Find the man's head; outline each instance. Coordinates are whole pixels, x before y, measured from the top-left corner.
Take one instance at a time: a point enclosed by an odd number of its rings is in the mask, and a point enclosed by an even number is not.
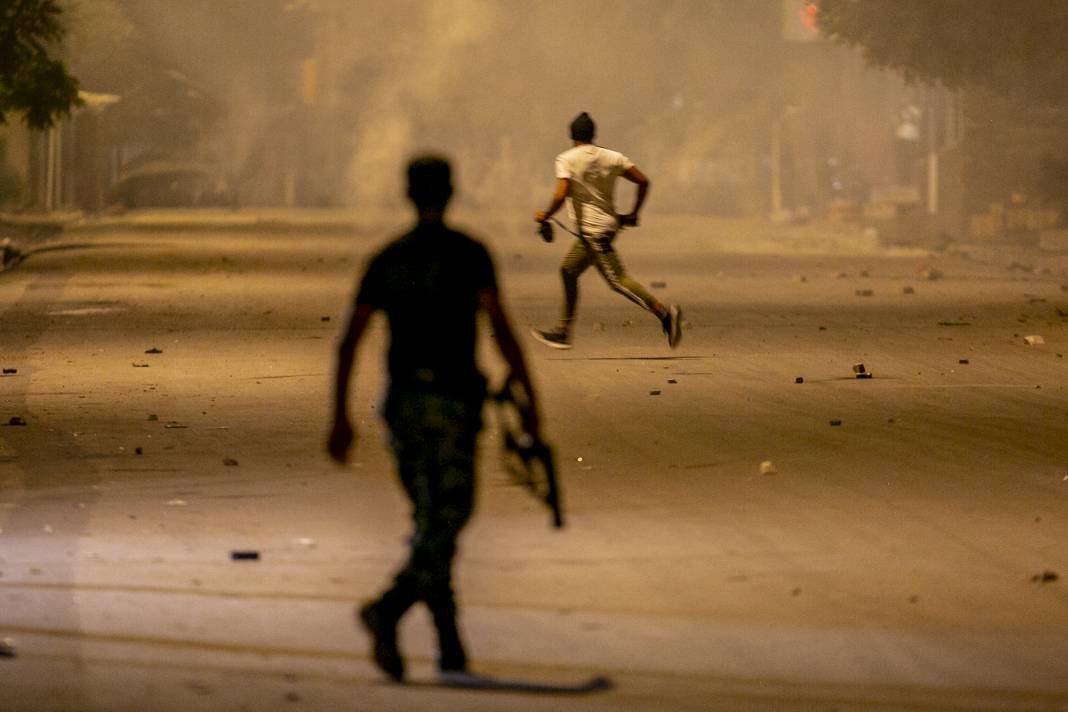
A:
[[[408,181],[408,195],[418,209],[427,209],[443,211],[453,193],[450,165],[445,158],[429,154],[415,157],[409,164],[407,169]]]
[[[586,112],[582,112],[570,123],[570,135],[572,140],[584,143],[591,143],[595,135],[595,124],[591,117]]]

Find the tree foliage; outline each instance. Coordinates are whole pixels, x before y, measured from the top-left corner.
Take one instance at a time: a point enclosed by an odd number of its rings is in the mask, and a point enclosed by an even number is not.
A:
[[[869,65],[901,71],[908,81],[939,83],[950,88],[980,87],[1045,103],[1062,103],[1068,100],[1068,0],[817,0],[820,31],[841,43],[861,48]]]
[[[49,51],[62,39],[64,31],[59,19],[62,9],[56,0],[0,0],[0,123],[5,122],[7,113],[21,113],[28,126],[38,129],[50,127],[57,119],[70,113],[72,107],[81,104],[78,95],[78,81],[71,76],[64,62],[52,56]]]

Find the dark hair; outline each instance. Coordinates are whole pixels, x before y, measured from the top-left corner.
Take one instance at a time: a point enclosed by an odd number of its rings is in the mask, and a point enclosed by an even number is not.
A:
[[[438,155],[427,154],[413,158],[410,162],[407,169],[408,185],[408,197],[419,207],[444,208],[451,197],[453,190],[451,180],[451,169],[448,160]]]
[[[585,142],[592,142],[595,135],[595,124],[591,117],[585,112],[583,112],[570,123],[570,135],[573,140]]]

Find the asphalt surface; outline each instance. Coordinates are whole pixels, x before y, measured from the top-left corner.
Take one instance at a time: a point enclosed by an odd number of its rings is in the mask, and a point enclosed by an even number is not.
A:
[[[493,426],[483,436],[479,509],[463,540],[458,572],[464,628],[476,671],[526,681],[571,683],[607,674],[615,688],[583,696],[462,691],[385,683],[370,662],[366,637],[352,622],[353,605],[378,591],[404,553],[407,515],[375,412],[383,384],[384,324],[376,323],[361,351],[354,388],[360,442],[352,466],[338,469],[323,455],[333,346],[362,259],[386,236],[381,230],[129,229],[64,233],[0,276],[0,366],[18,371],[0,377],[0,633],[14,657],[0,656],[0,709],[7,711],[336,710],[1068,710],[1068,417],[1066,256],[976,248],[932,255],[888,251],[854,234],[653,217],[618,240],[631,274],[685,309],[682,346],[669,351],[655,320],[586,275],[574,350],[548,350],[525,335],[531,326],[550,326],[560,305],[557,267],[567,243],[543,245],[524,224],[481,227],[497,258],[506,300],[531,362],[564,482],[569,527],[554,533],[543,510],[503,474]],[[428,617],[419,609],[403,622],[402,641],[415,680],[433,681],[433,643]],[[487,372],[502,376],[488,339],[481,349]],[[258,561],[232,561],[233,550],[257,550]],[[854,378],[858,361],[875,377]]]

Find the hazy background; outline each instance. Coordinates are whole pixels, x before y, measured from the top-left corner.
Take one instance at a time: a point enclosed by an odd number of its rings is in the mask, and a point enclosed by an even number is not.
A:
[[[82,153],[93,150],[97,171],[81,167],[82,195],[100,194],[96,210],[119,199],[135,206],[151,199],[131,196],[122,179],[140,171],[184,171],[198,175],[193,204],[390,207],[401,203],[400,166],[412,152],[430,147],[456,160],[461,200],[470,206],[529,211],[548,199],[554,155],[568,146],[567,124],[580,111],[589,111],[598,123],[598,142],[626,153],[655,181],[652,210],[701,214],[768,214],[772,133],[779,122],[785,203],[809,209],[840,195],[862,199],[873,184],[889,181],[895,118],[917,93],[891,74],[864,69],[857,53],[825,42],[791,40],[795,0],[636,0],[601,2],[485,0],[69,0],[66,54],[84,89],[121,98],[93,112],[94,129],[81,132]]]

